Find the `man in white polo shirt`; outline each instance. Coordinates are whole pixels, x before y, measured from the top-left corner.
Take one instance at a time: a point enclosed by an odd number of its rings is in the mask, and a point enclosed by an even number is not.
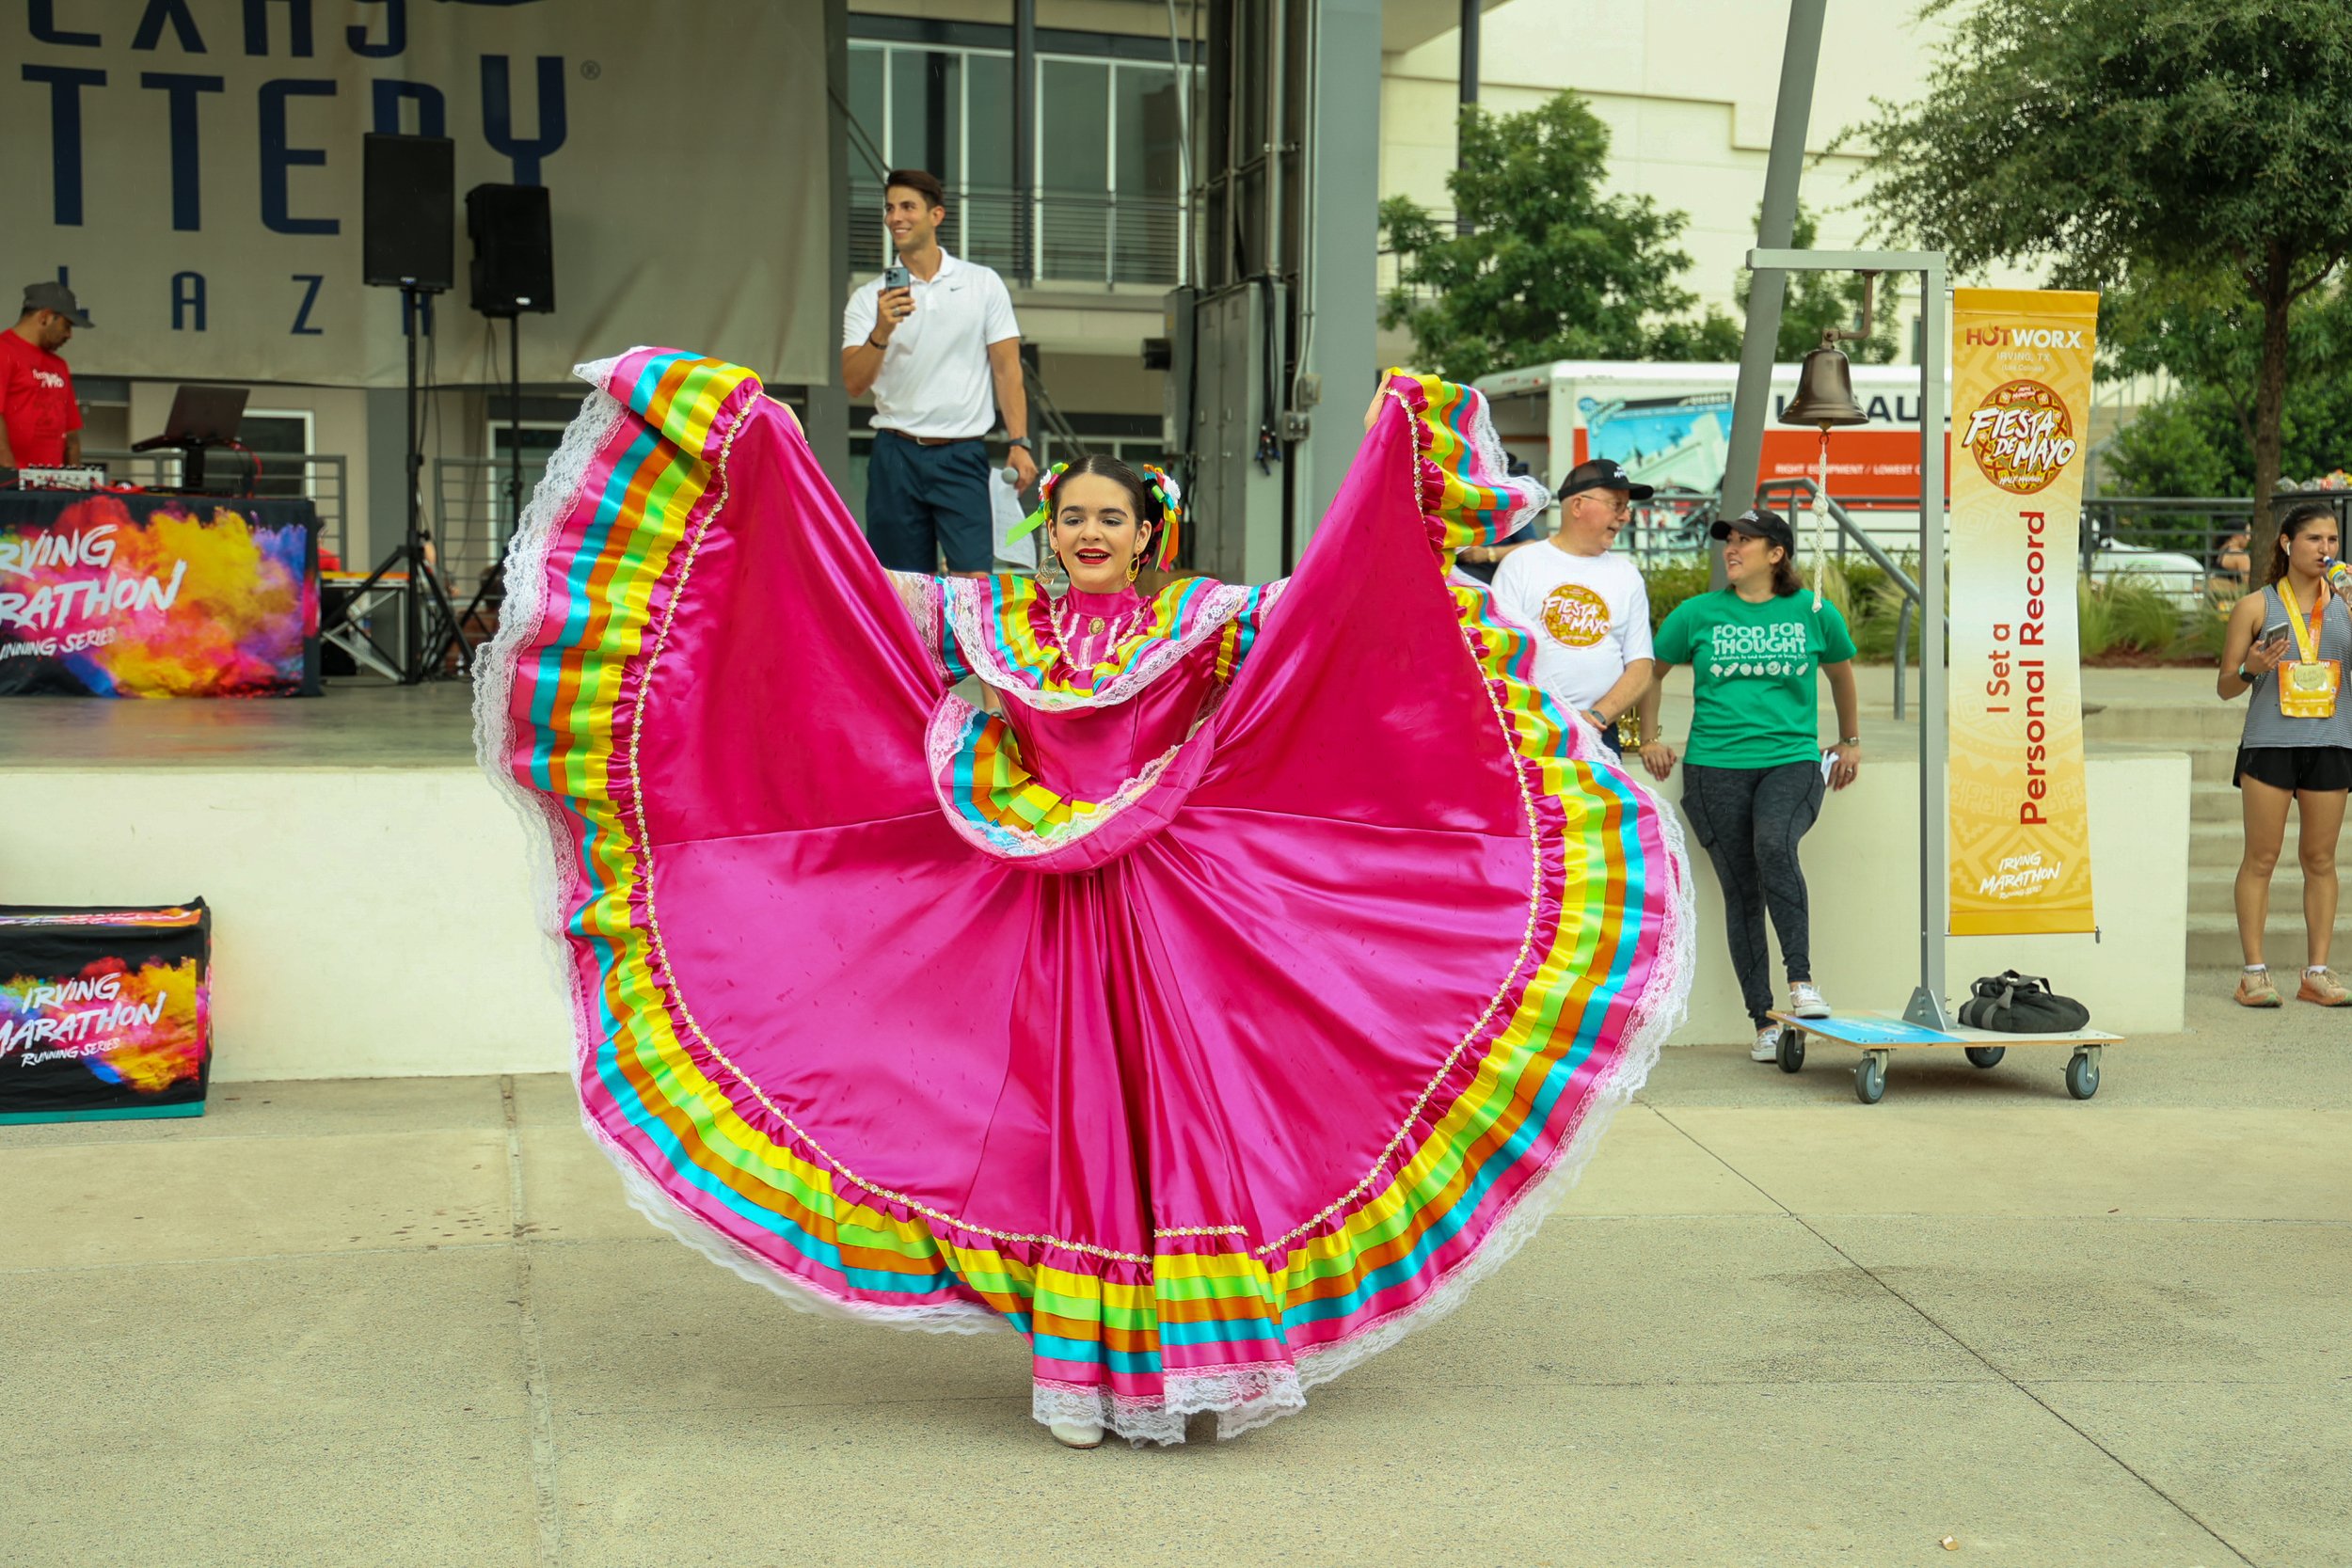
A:
[[[1512,549],[1497,569],[1492,587],[1497,605],[1509,619],[1534,631],[1536,641],[1534,684],[1597,724],[1609,748],[1623,754],[1613,729],[1616,719],[1635,708],[1653,666],[1652,635],[1645,585],[1636,566],[1610,549],[1629,516],[1631,500],[1649,499],[1653,487],[1634,484],[1615,461],[1602,457],[1575,467],[1563,485],[1558,530],[1549,541]]]
[[[874,446],[867,475],[865,531],[886,568],[924,574],[936,572],[942,556],[950,574],[983,577],[991,570],[993,551],[989,485],[993,481],[983,438],[1001,417],[1011,444],[1010,460],[1024,491],[1035,481],[1016,324],[1006,287],[994,270],[945,253],[935,234],[946,214],[943,186],[927,171],[902,168],[885,176],[883,217],[907,282],[886,290],[881,277],[856,290],[844,312],[842,370],[850,395],[875,394]]]

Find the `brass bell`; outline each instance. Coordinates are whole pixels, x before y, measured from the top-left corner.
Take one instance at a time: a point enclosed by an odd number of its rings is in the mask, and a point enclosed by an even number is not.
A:
[[[1834,327],[1825,331],[1822,345],[1804,356],[1795,394],[1777,416],[1780,424],[1825,428],[1867,424],[1868,416],[1853,398],[1849,357],[1836,345],[1842,333]]]

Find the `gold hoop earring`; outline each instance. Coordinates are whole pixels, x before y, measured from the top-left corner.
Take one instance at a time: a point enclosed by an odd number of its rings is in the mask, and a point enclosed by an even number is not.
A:
[[[1137,580],[1144,562],[1144,552],[1139,549],[1132,559],[1127,574],[1127,580],[1131,585]]]

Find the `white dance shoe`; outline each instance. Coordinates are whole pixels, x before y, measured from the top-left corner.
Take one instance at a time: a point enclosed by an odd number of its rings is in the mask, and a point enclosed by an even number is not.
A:
[[[1097,1423],[1058,1420],[1049,1423],[1049,1431],[1057,1442],[1067,1448],[1077,1449],[1090,1449],[1099,1446],[1104,1439],[1104,1428]]]

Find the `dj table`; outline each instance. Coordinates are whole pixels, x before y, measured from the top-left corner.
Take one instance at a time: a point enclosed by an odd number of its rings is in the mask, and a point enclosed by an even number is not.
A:
[[[189,696],[317,695],[319,690],[318,517],[309,499],[195,497],[115,492],[0,491],[0,695]]]

